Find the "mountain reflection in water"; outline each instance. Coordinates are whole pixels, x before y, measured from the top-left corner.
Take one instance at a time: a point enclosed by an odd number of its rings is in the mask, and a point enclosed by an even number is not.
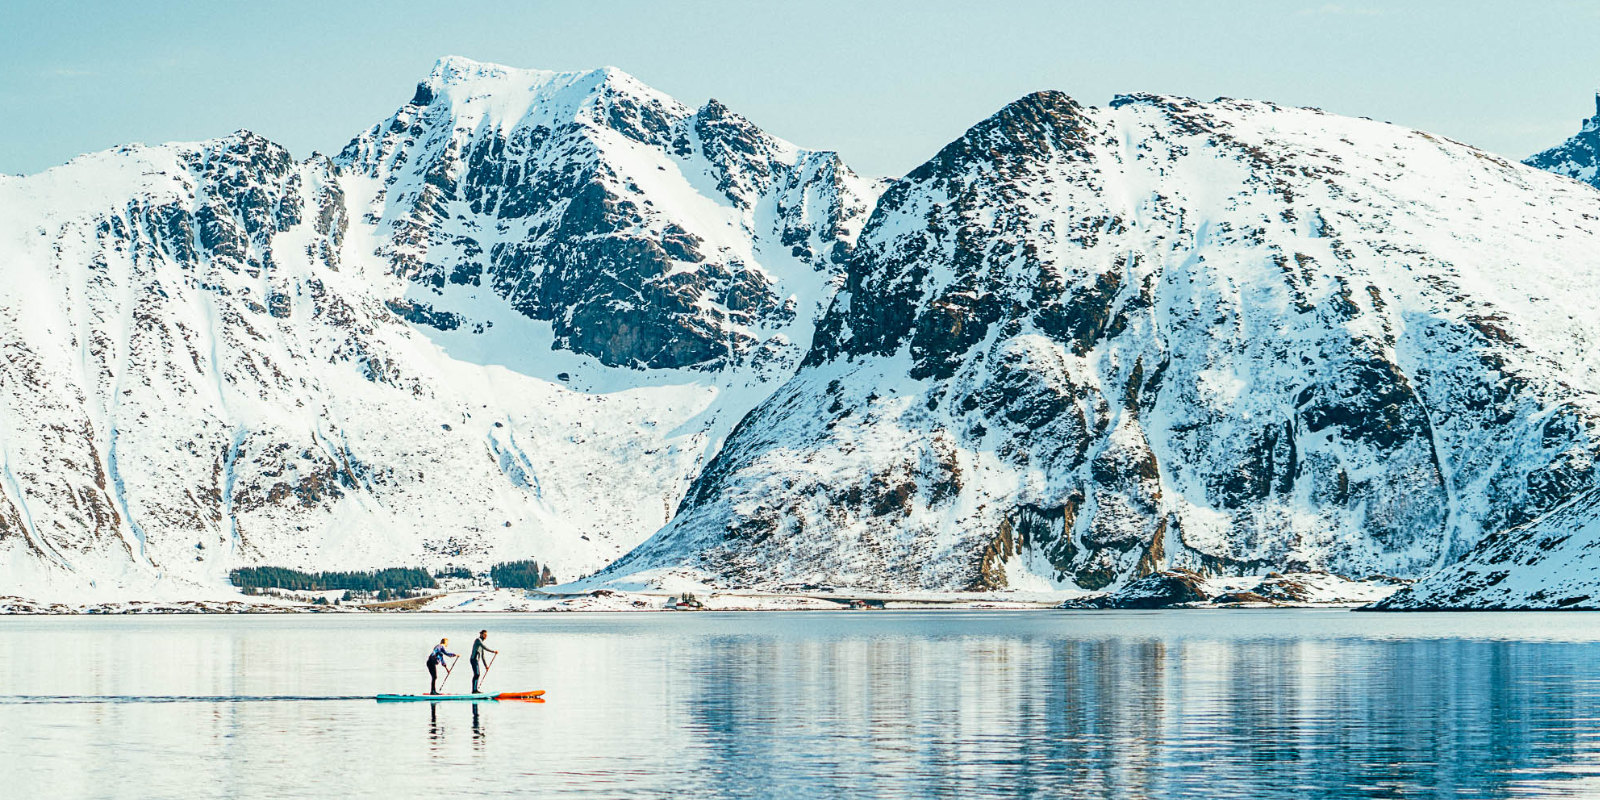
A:
[[[632,614],[366,617],[10,618],[0,625],[0,764],[22,797],[172,796],[376,797],[442,791],[459,795],[769,797],[1297,798],[1594,796],[1600,793],[1600,628],[1580,614],[1366,614],[1319,611]],[[429,642],[466,628],[491,627],[503,652],[492,690],[546,689],[548,702],[373,703],[371,693],[410,689],[427,678],[416,667]]]

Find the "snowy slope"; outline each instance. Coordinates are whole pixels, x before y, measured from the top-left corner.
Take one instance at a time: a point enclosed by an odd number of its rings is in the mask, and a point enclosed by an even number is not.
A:
[[[1596,115],[1585,120],[1579,133],[1560,145],[1532,156],[1523,162],[1529,165],[1585,182],[1600,189],[1600,94],[1596,94]]]
[[[223,591],[227,569],[254,563],[316,569],[465,565],[532,556],[567,578],[604,565],[661,526],[730,425],[795,367],[876,190],[828,154],[805,151],[766,135],[715,103],[693,112],[614,70],[567,74],[515,70],[445,58],[396,116],[356,138],[339,158],[294,162],[282,148],[245,132],[210,142],[108,150],[34,176],[0,180],[0,350],[0,582],[8,593],[47,599],[85,594],[156,597]],[[634,126],[671,131],[651,139]]]
[[[1495,609],[1600,609],[1600,493],[1591,489],[1577,495],[1557,509],[1529,523],[1489,535],[1462,559],[1428,575],[1425,579],[1379,603],[1377,607],[1392,610],[1490,608]],[[1596,115],[1584,121],[1580,132],[1563,144],[1526,159],[1523,163],[1600,187],[1600,95],[1596,95]]]
[[[1492,534],[1464,557],[1375,605],[1386,610],[1480,609],[1600,609],[1600,490],[1589,490],[1532,523]]]
[[[1490,533],[1524,523],[1593,484],[1600,325],[1591,308],[1600,291],[1600,225],[1593,189],[1415,130],[1263,103],[1134,96],[1091,109],[1051,91],[1013,102],[887,190],[862,234],[843,289],[824,318],[802,371],[741,423],[668,526],[601,577],[635,582],[668,573],[739,587],[818,583],[895,588],[1112,588],[1164,567],[1188,567],[1223,575],[1320,568],[1345,575],[1417,576],[1453,561]]]

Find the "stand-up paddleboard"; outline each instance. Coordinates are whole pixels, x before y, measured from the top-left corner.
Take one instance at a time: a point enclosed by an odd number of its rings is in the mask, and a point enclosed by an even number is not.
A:
[[[378,694],[375,699],[379,702],[422,701],[436,702],[447,701],[478,701],[523,700],[540,698],[546,693],[542,690],[523,692],[487,693],[452,695],[440,695],[422,694],[416,695],[394,694]]]

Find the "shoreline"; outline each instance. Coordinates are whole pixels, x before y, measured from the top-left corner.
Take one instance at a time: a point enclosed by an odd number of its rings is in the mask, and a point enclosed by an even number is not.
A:
[[[375,613],[595,613],[686,611],[739,612],[794,611],[1001,611],[1314,608],[1351,610],[1372,608],[1411,582],[1376,574],[1358,580],[1323,572],[1268,573],[1260,576],[1216,576],[1179,568],[1151,573],[1110,591],[1092,592],[1077,588],[1008,589],[964,592],[896,591],[823,585],[773,589],[719,589],[702,582],[659,576],[655,581],[597,586],[578,583],[535,589],[512,589],[470,584],[441,587],[437,594],[378,602],[340,602],[338,592],[285,592],[243,595],[214,590],[197,592],[203,596],[184,598],[179,587],[167,599],[78,599],[68,602],[0,595],[0,615],[75,615]]]
[[[572,614],[707,613],[770,613],[793,612],[826,613],[855,612],[1040,612],[1087,613],[1172,611],[1210,611],[1333,610],[1379,614],[1403,614],[1573,612],[1596,612],[1598,608],[1457,607],[1392,608],[1361,601],[1242,603],[1180,603],[1147,607],[1103,607],[1024,600],[949,598],[901,598],[884,600],[882,605],[855,608],[845,602],[802,595],[765,595],[766,603],[724,602],[697,609],[677,609],[636,599],[623,604],[547,602],[536,608],[513,608],[446,602],[459,593],[449,593],[405,602],[408,608],[383,607],[390,604],[320,606],[307,603],[246,603],[238,601],[123,601],[79,604],[27,601],[17,602],[18,598],[0,597],[0,617],[163,616],[412,615]],[[750,598],[748,594],[714,598],[731,602]]]
[[[604,614],[629,613],[914,612],[1058,611],[1256,609],[1324,609],[1357,610],[1367,603],[1346,601],[1207,604],[1184,603],[1144,609],[1097,608],[1067,605],[1063,599],[950,596],[836,596],[728,593],[706,596],[702,608],[676,608],[665,605],[666,595],[569,595],[507,602],[505,598],[486,598],[476,592],[453,592],[394,603],[326,606],[307,603],[254,603],[235,600],[110,601],[90,603],[43,602],[0,596],[0,616],[73,616],[383,614]]]

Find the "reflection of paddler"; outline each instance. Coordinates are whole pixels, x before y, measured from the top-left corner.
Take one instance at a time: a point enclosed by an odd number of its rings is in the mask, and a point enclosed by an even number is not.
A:
[[[427,660],[427,666],[430,676],[430,695],[437,695],[437,668],[445,663],[444,657],[459,658],[454,654],[447,651],[448,638],[443,638],[433,650]],[[446,667],[446,679],[447,681],[451,667]]]
[[[481,630],[478,636],[474,641],[470,659],[473,675],[471,694],[479,694],[479,686],[481,677],[487,673],[489,663],[486,659],[485,653],[497,655],[499,651],[489,648],[486,644],[487,630]]]

